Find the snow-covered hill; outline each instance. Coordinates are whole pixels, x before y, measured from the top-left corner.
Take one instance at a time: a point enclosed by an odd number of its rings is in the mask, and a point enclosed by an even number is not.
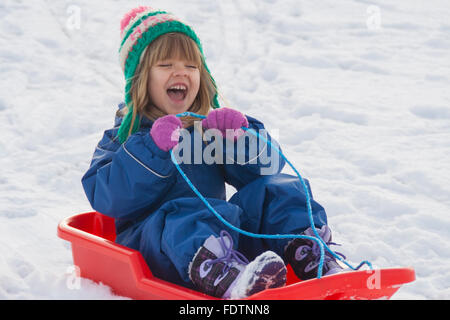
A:
[[[0,299],[115,299],[108,288],[85,280],[74,282],[70,245],[56,236],[57,223],[66,216],[91,210],[79,180],[88,167],[97,141],[112,124],[114,112],[123,95],[123,76],[118,63],[119,21],[124,13],[139,3],[170,11],[192,25],[202,40],[209,65],[223,95],[231,106],[262,120],[278,139],[287,157],[311,183],[315,198],[326,208],[335,240],[343,245],[342,250],[353,263],[368,259],[377,267],[414,266],[418,280],[400,289],[394,299],[450,299],[450,22],[450,4],[444,0],[378,0],[316,1],[280,0],[186,0],[133,1],[1,0],[0,8]]]

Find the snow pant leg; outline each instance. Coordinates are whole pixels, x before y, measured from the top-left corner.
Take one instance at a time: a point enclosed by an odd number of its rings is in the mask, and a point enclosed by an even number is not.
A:
[[[243,209],[243,214],[240,219],[242,229],[250,232],[262,234],[299,234],[305,230],[310,226],[307,207],[305,191],[298,177],[285,174],[276,174],[261,177],[241,189],[233,195],[229,202],[235,204]],[[284,258],[284,248],[291,239],[261,239],[248,237],[240,234],[238,250],[244,254],[249,260],[253,260],[257,256],[264,251],[271,250]],[[327,218],[325,210],[320,204],[313,200],[309,184],[305,179],[310,195],[313,219],[315,226],[318,227],[327,224]]]
[[[154,275],[162,279],[188,287],[193,287],[188,275],[188,267],[196,252],[208,237],[212,235],[218,237],[222,229],[228,231],[232,237],[236,247],[238,243],[238,234],[228,228],[197,198],[180,198],[166,203],[142,222],[142,227],[140,236],[139,249]],[[235,226],[239,226],[239,216],[243,213],[240,208],[223,200],[209,198],[208,200],[213,208],[226,220]]]

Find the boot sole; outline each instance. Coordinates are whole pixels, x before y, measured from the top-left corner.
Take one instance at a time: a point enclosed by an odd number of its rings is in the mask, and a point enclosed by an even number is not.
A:
[[[283,260],[279,256],[269,250],[257,257],[251,264],[247,266],[248,270],[252,275],[247,284],[246,296],[249,296],[261,291],[271,288],[275,288],[285,286],[287,270]]]
[[[276,262],[271,262],[263,267],[260,273],[256,275],[257,279],[253,283],[247,292],[247,296],[249,296],[264,290],[271,288],[276,288],[284,286],[286,282],[286,277],[287,271],[285,266],[283,262],[274,261]]]

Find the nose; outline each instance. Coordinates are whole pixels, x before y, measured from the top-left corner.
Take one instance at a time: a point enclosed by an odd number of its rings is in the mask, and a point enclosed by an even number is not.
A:
[[[173,75],[176,76],[186,76],[187,74],[187,70],[184,64],[184,63],[182,64],[175,64],[174,67]]]

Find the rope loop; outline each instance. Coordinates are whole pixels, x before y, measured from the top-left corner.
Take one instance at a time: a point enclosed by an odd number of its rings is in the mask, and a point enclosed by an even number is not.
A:
[[[314,224],[312,212],[311,199],[308,189],[304,180],[300,174],[288,159],[284,155],[279,148],[263,137],[258,134],[255,130],[249,128],[241,127],[244,131],[248,132],[256,137],[261,139],[267,144],[277,151],[284,160],[286,161],[296,174],[300,181],[304,190],[306,197],[307,212],[311,228],[315,236],[316,237],[294,234],[286,234],[282,235],[278,234],[273,235],[252,233],[236,227],[227,221],[214,209],[193,184],[180,167],[174,155],[172,150],[170,150],[171,159],[178,171],[193,191],[213,214],[225,225],[231,229],[248,237],[270,239],[286,239],[301,238],[311,240],[319,244],[320,256],[317,275],[318,280],[322,277],[324,260],[325,258],[325,249],[335,258],[343,263],[353,270],[359,270],[363,265],[367,265],[372,270],[372,265],[368,260],[363,261],[356,267],[354,267],[347,262],[344,258],[332,251],[320,236]],[[175,115],[178,117],[190,116],[203,119],[207,117],[190,112],[185,112]]]

